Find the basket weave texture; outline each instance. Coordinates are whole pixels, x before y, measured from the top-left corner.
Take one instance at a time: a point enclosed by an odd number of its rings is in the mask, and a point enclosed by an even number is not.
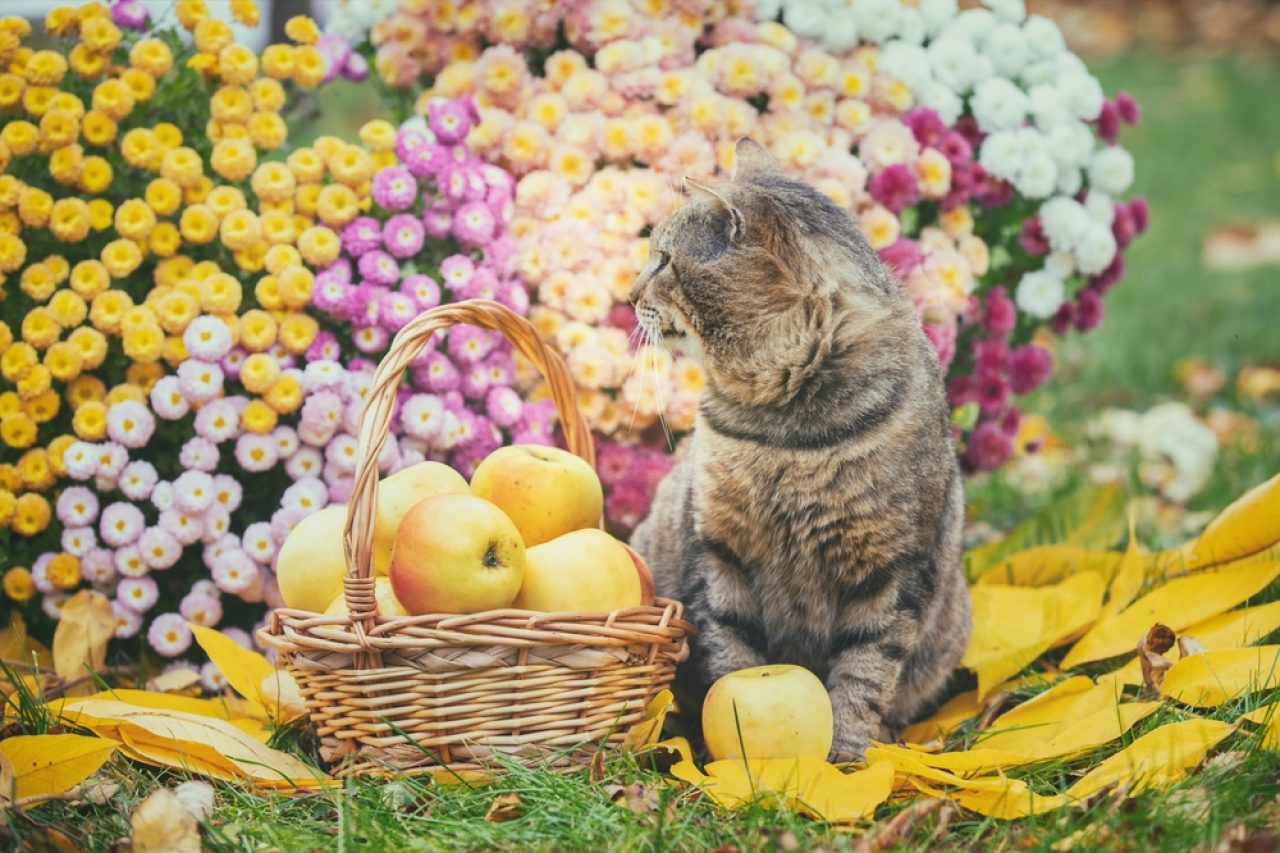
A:
[[[343,583],[348,615],[330,616],[289,608],[276,609],[258,637],[277,651],[301,690],[327,759],[338,762],[337,775],[490,769],[501,755],[526,764],[572,765],[581,762],[597,744],[620,741],[629,725],[640,719],[649,700],[673,679],[676,665],[687,657],[689,626],[679,602],[657,598],[655,604],[606,613],[547,613],[510,609],[473,613],[392,617],[377,615],[374,597],[373,532],[379,474],[377,459],[388,435],[396,390],[408,365],[437,332],[461,323],[500,331],[547,379],[570,450],[594,466],[595,455],[590,432],[576,404],[574,386],[562,358],[544,345],[530,323],[494,301],[474,300],[434,308],[409,322],[397,335],[375,373],[360,423],[357,467],[343,535],[347,574]]]

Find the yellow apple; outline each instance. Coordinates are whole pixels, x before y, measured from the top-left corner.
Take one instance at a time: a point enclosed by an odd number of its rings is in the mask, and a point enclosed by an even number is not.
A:
[[[442,494],[422,500],[408,509],[396,533],[389,576],[395,596],[410,614],[439,613],[468,613],[508,607],[517,595],[526,572],[526,550],[514,523],[496,505],[470,494]]]
[[[603,494],[600,480],[590,465],[577,456],[558,448],[535,445],[515,445],[495,450],[477,466],[471,481],[471,489],[474,494],[494,503],[510,516],[524,539],[527,548],[542,544],[571,531],[591,527],[598,523],[603,509]]]
[[[408,612],[396,598],[389,577],[375,577],[375,599],[377,614],[387,616],[409,616]],[[349,612],[343,592],[339,594],[324,611],[325,616],[346,616]]]
[[[401,520],[410,508],[423,499],[441,494],[465,494],[471,492],[465,478],[447,465],[432,461],[424,461],[397,472],[381,480],[378,489],[377,509],[374,528],[374,563],[375,573],[384,575],[388,572],[395,535]]]
[[[607,533],[593,527],[574,531],[528,549],[524,583],[514,603],[517,608],[546,612],[567,611],[605,612],[639,605],[643,599],[638,571],[625,545]]]
[[[342,534],[348,508],[343,504],[322,509],[303,518],[287,536],[279,551],[276,566],[276,574],[281,599],[286,607],[316,612],[321,612],[342,590],[342,583],[347,570],[342,543]]]
[[[833,740],[833,714],[829,695],[823,683],[807,669],[792,665],[765,665],[732,672],[716,681],[707,693],[702,709],[702,726],[707,749],[714,760],[742,758],[745,749],[746,757],[754,759],[806,757],[827,759]]]

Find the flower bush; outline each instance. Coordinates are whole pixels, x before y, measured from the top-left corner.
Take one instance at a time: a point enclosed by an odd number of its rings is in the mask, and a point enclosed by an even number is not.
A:
[[[354,144],[331,136],[289,146],[288,94],[320,86],[336,67],[359,74],[349,55],[326,59],[318,26],[306,16],[288,21],[289,42],[255,52],[234,42],[229,24],[210,16],[203,0],[179,0],[173,10],[190,43],[174,27],[156,28],[130,3],[55,8],[44,22],[53,46],[38,51],[23,45],[30,28],[19,18],[0,19],[0,197],[0,505],[0,557],[5,595],[13,602],[39,602],[50,619],[70,592],[87,584],[111,596],[121,639],[142,635],[161,656],[182,656],[192,641],[186,622],[223,626],[242,641],[265,605],[280,604],[272,561],[287,532],[305,515],[349,497],[362,399],[392,333],[424,308],[467,296],[488,296],[524,312],[528,295],[511,273],[513,178],[460,145],[477,117],[467,101],[436,101],[416,129],[373,120]],[[464,470],[506,440],[551,441],[550,402],[525,403],[515,391],[511,347],[491,333],[460,327],[440,336],[416,364],[398,402],[398,429],[378,462],[388,472],[430,457]],[[231,12],[247,24],[259,14],[251,1],[233,0]]]
[[[682,174],[727,176],[735,139],[746,134],[765,144],[788,172],[813,184],[854,216],[872,244],[899,275],[947,374],[963,460],[970,469],[995,468],[1011,454],[1020,416],[1014,398],[1040,386],[1052,373],[1051,335],[1090,330],[1102,320],[1102,296],[1124,275],[1123,250],[1148,225],[1145,201],[1120,199],[1132,180],[1133,158],[1115,142],[1121,126],[1138,122],[1138,106],[1124,92],[1109,100],[1050,19],[1027,15],[1022,0],[991,0],[986,7],[959,11],[955,0],[798,0],[790,2],[668,4],[662,0],[591,0],[559,4],[490,0],[464,5],[408,3],[370,28],[364,45],[382,82],[399,89],[425,83],[420,110],[439,97],[471,96],[482,118],[467,139],[475,151],[519,177],[513,233],[519,270],[533,291],[532,319],[569,357],[589,420],[604,439],[628,446],[662,441],[653,424],[661,413],[677,434],[692,427],[704,378],[696,364],[678,353],[637,356],[624,342],[634,325],[626,291],[646,257],[645,231],[680,202],[673,187]],[[350,35],[360,23],[340,14],[333,25]]]

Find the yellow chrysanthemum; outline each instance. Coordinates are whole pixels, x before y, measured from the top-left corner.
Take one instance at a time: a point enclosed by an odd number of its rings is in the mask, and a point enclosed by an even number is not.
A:
[[[155,78],[140,69],[130,69],[123,70],[119,79],[129,91],[135,103],[141,103],[149,101],[155,92],[156,86]]]
[[[94,89],[91,101],[93,109],[98,111],[117,121],[127,117],[133,110],[135,99],[130,88],[118,79],[106,79],[98,84]]]
[[[288,135],[288,128],[281,116],[274,112],[257,112],[250,118],[247,128],[249,137],[257,148],[268,151],[277,149],[286,142]]]
[[[85,319],[89,308],[84,298],[72,290],[63,289],[57,292],[49,302],[47,307],[52,314],[56,322],[64,329],[70,329],[79,326]]]
[[[136,270],[142,261],[142,253],[137,243],[128,239],[117,239],[104,246],[101,253],[101,260],[111,276],[117,279],[126,277]]]
[[[157,222],[155,212],[146,201],[139,199],[128,199],[115,210],[114,223],[116,230],[121,236],[130,240],[139,241],[145,240],[154,228]]]
[[[44,21],[45,30],[49,35],[58,36],[66,36],[78,30],[79,22],[75,8],[70,6],[59,6],[50,10],[46,15]]]
[[[38,50],[27,61],[22,71],[26,78],[32,85],[45,86],[57,86],[62,80],[68,69],[67,61],[59,52],[51,50]]]
[[[252,309],[241,316],[239,322],[240,333],[239,338],[241,344],[251,352],[262,352],[268,349],[275,343],[277,335],[277,324],[274,318],[267,312],[259,309]]]
[[[72,429],[82,440],[91,441],[99,440],[105,435],[106,429],[107,406],[103,402],[95,401],[88,401],[76,408],[72,421]]]
[[[88,202],[88,207],[91,226],[94,231],[102,231],[111,226],[113,219],[113,207],[110,202],[105,199],[98,198]]]
[[[226,22],[210,17],[206,17],[198,22],[193,32],[193,39],[197,50],[203,53],[216,55],[226,47],[232,44],[234,38],[234,34],[231,28]]]
[[[243,45],[233,43],[221,49],[218,53],[218,73],[224,83],[239,85],[248,84],[256,78],[258,72],[259,62],[257,55],[250,49]]]
[[[160,122],[152,127],[152,131],[158,144],[162,149],[167,150],[181,146],[184,140],[181,129],[175,124],[168,122]]]
[[[351,222],[360,213],[359,200],[354,190],[343,184],[331,184],[324,187],[318,195],[316,208],[317,214],[323,223],[332,227],[341,227]]]
[[[26,412],[20,411],[3,416],[0,420],[0,438],[6,446],[17,449],[22,449],[32,446],[35,442],[37,435],[37,424]]]
[[[99,53],[108,53],[116,48],[121,42],[123,35],[119,28],[106,16],[95,16],[81,21],[79,34],[82,43],[92,50]]]
[[[61,400],[56,391],[51,389],[29,400],[23,402],[24,410],[37,424],[47,423],[56,417],[61,407]],[[72,380],[79,374],[79,369],[71,376]],[[58,378],[54,372],[54,368],[50,367],[50,372]],[[58,471],[59,476],[65,472]],[[54,346],[62,346],[61,343]],[[77,360],[77,366],[81,362]]]
[[[359,129],[359,137],[363,144],[371,151],[385,151],[394,149],[396,135],[395,126],[388,121],[381,119],[376,119],[367,122]]]
[[[81,43],[74,46],[68,56],[69,63],[73,72],[86,79],[94,79],[104,74],[109,66],[109,55],[93,50],[85,44]]]
[[[70,144],[57,149],[50,154],[49,161],[49,173],[60,185],[69,186],[77,184],[83,168],[84,158],[84,152],[82,146],[75,144]]]
[[[189,31],[193,31],[201,21],[207,18],[209,13],[205,0],[178,0],[174,10],[180,24]]]
[[[52,382],[52,376],[48,368],[42,364],[36,364],[15,385],[15,389],[19,397],[24,401],[32,399],[44,393],[50,389]]]
[[[26,258],[26,246],[22,239],[12,234],[0,232],[0,273],[11,272],[21,267]]]
[[[41,305],[33,308],[25,315],[21,324],[21,336],[23,340],[37,350],[44,350],[60,338],[61,328],[48,308]]]
[[[147,73],[153,77],[160,77],[167,73],[172,67],[174,59],[171,49],[162,40],[155,38],[148,38],[140,41],[131,48],[129,54],[129,59],[131,66]]]
[[[298,214],[306,216],[314,216],[316,213],[319,195],[323,188],[323,184],[315,183],[299,185],[295,192],[294,199],[295,210]]]
[[[83,374],[68,385],[65,395],[68,405],[73,409],[77,409],[85,403],[96,400],[100,401],[105,398],[106,390],[105,385],[99,377]]]
[[[290,247],[296,241],[297,233],[293,218],[290,214],[280,211],[270,211],[261,215],[260,220],[262,237],[269,247]]]
[[[296,183],[292,172],[285,164],[278,162],[268,162],[260,165],[255,169],[251,181],[251,187],[258,198],[267,201],[279,201],[290,198],[294,194]]]
[[[232,211],[222,220],[219,231],[220,238],[223,245],[234,252],[246,249],[258,242],[261,238],[261,228],[257,215],[249,210],[244,209]]]
[[[230,7],[233,18],[244,26],[252,28],[258,25],[260,18],[259,10],[254,0],[231,0]]]
[[[160,222],[147,238],[147,246],[151,253],[160,258],[172,257],[182,247],[182,236],[176,225],[170,222]]]
[[[292,45],[284,44],[273,44],[265,48],[262,53],[261,62],[263,73],[267,75],[268,79],[273,78],[279,80],[291,78],[295,67],[295,49]]]
[[[94,328],[108,334],[114,334],[120,331],[125,314],[134,307],[132,299],[126,292],[119,290],[106,290],[93,298],[91,305],[89,318]],[[104,273],[107,268],[103,267]]]
[[[0,73],[0,108],[9,108],[15,106],[21,101],[27,82],[17,73]]]
[[[202,175],[195,183],[188,187],[184,188],[183,194],[184,202],[189,205],[202,204],[205,200],[213,188],[212,180],[207,176]]]
[[[216,216],[208,206],[203,204],[198,204],[185,208],[181,216],[179,226],[183,237],[191,243],[204,244],[212,241],[217,234],[219,222]]]
[[[0,131],[0,139],[9,149],[13,156],[23,156],[34,151],[39,143],[40,133],[36,125],[24,120],[13,120],[6,123]]]
[[[305,15],[297,15],[287,20],[285,26],[285,35],[292,41],[299,44],[314,45],[320,38],[320,29],[314,20]]]
[[[16,382],[28,373],[40,361],[37,352],[30,344],[23,341],[19,341],[8,346],[0,356],[0,375],[10,382]]]
[[[278,337],[280,343],[290,354],[301,355],[311,345],[319,331],[319,326],[316,318],[304,313],[292,313],[285,316],[279,324]]]
[[[325,74],[325,62],[323,57],[315,47],[307,45],[299,47],[295,53],[294,58],[293,81],[302,88],[313,88],[323,81]]]
[[[255,394],[262,394],[268,391],[278,378],[281,372],[279,365],[274,357],[264,352],[250,354],[241,365],[239,380],[246,389]]]
[[[210,165],[217,174],[230,181],[238,182],[243,180],[252,173],[257,164],[256,153],[253,147],[248,141],[241,139],[223,139],[215,144],[210,159]]]
[[[277,275],[283,270],[291,266],[302,263],[301,255],[295,245],[282,243],[270,246],[264,257],[264,266],[272,275]],[[268,215],[263,215],[264,233],[267,229]]]
[[[166,178],[156,178],[149,183],[144,195],[145,202],[156,215],[167,216],[175,212],[181,204],[182,198],[181,188],[174,182]]]
[[[24,225],[29,227],[42,228],[48,223],[54,202],[51,195],[43,190],[33,187],[28,187],[20,192],[18,200],[18,213]]]
[[[81,125],[81,135],[86,142],[97,147],[104,147],[110,144],[115,140],[118,130],[118,124],[108,116],[95,110],[91,110],[86,115]]]
[[[84,103],[80,98],[70,92],[62,91],[56,91],[50,100],[48,106],[50,110],[60,110],[70,114],[78,120],[83,118],[86,111]]]
[[[22,272],[19,282],[19,286],[23,293],[33,300],[40,303],[46,302],[53,294],[57,286],[49,267],[42,262],[36,262],[26,267]]]
[[[192,148],[181,146],[166,152],[161,163],[160,173],[184,189],[197,184],[203,173],[203,164],[197,152]]]
[[[202,309],[207,312],[217,314],[231,314],[239,309],[242,298],[242,288],[240,282],[232,276],[225,273],[218,273],[200,282],[200,298]]]
[[[33,492],[29,492],[17,497],[13,517],[10,522],[10,528],[19,535],[31,537],[43,532],[49,525],[52,513],[51,506],[43,495]],[[34,434],[34,423],[31,427]],[[1,433],[4,426],[0,426]]]
[[[46,577],[55,587],[65,590],[70,590],[79,585],[81,578],[79,558],[67,553],[58,553],[48,563],[46,569]]]
[[[124,353],[130,358],[139,362],[156,362],[162,357],[165,338],[164,333],[157,324],[128,330],[124,335],[122,341]]]
[[[41,117],[50,107],[54,97],[60,90],[49,86],[28,86],[23,93],[22,99],[23,107],[28,114],[35,117]]]
[[[304,230],[299,236],[297,246],[304,260],[314,268],[326,266],[335,261],[341,248],[341,244],[337,234],[330,228],[322,226],[313,226]]]
[[[271,432],[276,426],[278,419],[277,412],[262,400],[252,400],[241,410],[241,426],[248,432],[261,435]]]
[[[58,436],[49,442],[47,448],[52,468],[59,477],[66,476],[64,461],[65,452],[76,440],[74,435],[64,434]]]
[[[67,111],[52,109],[42,115],[39,128],[45,149],[56,149],[72,144],[80,137],[80,121]]]
[[[186,293],[174,290],[160,299],[156,312],[161,326],[167,333],[175,335],[181,334],[195,317],[199,315],[200,307],[199,301]]]
[[[157,157],[162,150],[153,132],[147,128],[133,128],[125,133],[120,142],[120,153],[128,164],[136,168],[151,168]]]
[[[110,283],[110,277],[104,265],[98,259],[87,259],[79,262],[71,269],[69,284],[72,290],[85,299],[92,300],[107,289]]]
[[[316,151],[308,146],[293,151],[286,160],[286,164],[299,184],[315,183],[322,181],[325,175],[326,167],[324,161]]]
[[[210,99],[210,112],[213,118],[220,122],[246,124],[252,115],[254,106],[252,98],[247,90],[239,86],[225,85],[216,91]]]
[[[334,178],[340,182],[352,187],[357,187],[373,175],[373,164],[369,152],[357,146],[347,145],[334,156],[328,159],[327,165]]]
[[[53,379],[63,382],[68,382],[76,378],[81,372],[83,365],[83,360],[77,348],[68,341],[59,341],[51,346],[46,352],[43,361]]]
[[[224,218],[233,211],[244,210],[248,207],[247,201],[242,191],[238,187],[222,185],[213,189],[206,198],[205,202],[220,220]]]
[[[82,326],[72,331],[66,342],[75,348],[80,357],[83,369],[93,370],[100,366],[108,351],[106,337],[96,329],[86,326]]]
[[[97,155],[85,158],[82,167],[78,186],[85,192],[91,194],[98,194],[104,191],[111,183],[113,176],[113,171],[107,160]]]
[[[11,600],[19,604],[24,603],[34,598],[38,591],[31,573],[29,569],[23,566],[15,566],[4,573],[2,584],[5,595]],[[8,506],[8,501],[16,501],[10,493],[3,493],[0,497],[0,505]],[[8,494],[8,498],[4,499],[4,494]]]
[[[273,410],[281,414],[286,414],[296,411],[301,405],[303,398],[303,389],[299,380],[293,375],[285,373],[281,375],[276,382],[262,398]]]

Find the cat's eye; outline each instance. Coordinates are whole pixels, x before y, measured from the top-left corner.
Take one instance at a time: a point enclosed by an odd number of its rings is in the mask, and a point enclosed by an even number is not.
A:
[[[667,265],[671,257],[665,252],[661,250],[654,250],[654,254],[657,259],[657,264],[654,270],[654,275],[662,271]]]

